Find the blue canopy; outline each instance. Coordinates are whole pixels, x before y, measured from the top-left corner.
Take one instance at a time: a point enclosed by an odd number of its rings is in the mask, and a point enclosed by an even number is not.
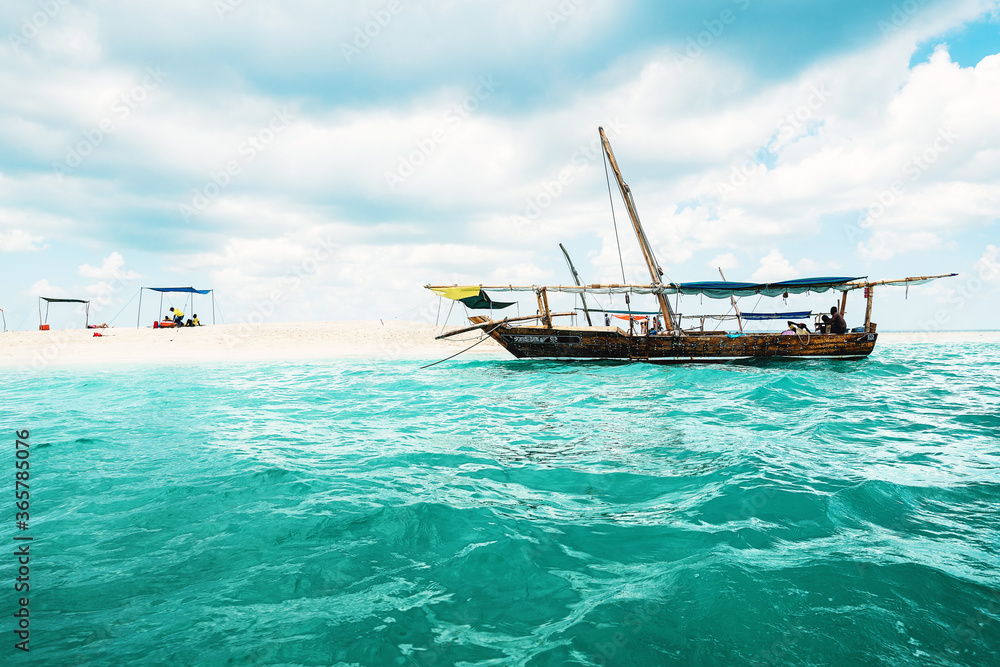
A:
[[[843,291],[850,289],[847,284],[860,278],[854,277],[823,277],[791,280],[771,283],[756,283],[721,281],[675,283],[664,286],[663,292],[671,294],[678,293],[687,295],[702,294],[711,298],[723,298],[762,295],[772,297],[788,294],[798,294],[806,292],[815,292],[822,293],[834,288]]]
[[[212,291],[210,290],[198,290],[192,287],[147,287],[143,289],[147,289],[159,292],[171,292],[194,293],[205,295]]]
[[[812,311],[798,311],[794,312],[770,313],[741,313],[741,318],[746,321],[757,321],[779,319],[806,319],[812,315]]]
[[[160,308],[162,311],[163,293],[178,293],[191,294],[191,305],[193,306],[193,294],[205,295],[212,294],[212,315],[213,325],[215,322],[215,306],[214,291],[211,289],[199,290],[187,285],[187,287],[140,287],[139,294],[139,304],[138,308],[136,328],[138,329],[141,317],[142,295],[143,290],[149,290],[161,293],[160,302]]]

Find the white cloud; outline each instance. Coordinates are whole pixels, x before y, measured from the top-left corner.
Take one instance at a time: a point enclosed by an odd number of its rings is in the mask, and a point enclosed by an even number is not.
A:
[[[62,288],[53,285],[46,279],[41,279],[35,283],[25,291],[25,294],[36,297],[41,296],[60,298],[66,297],[66,291]]]
[[[705,264],[714,270],[723,269],[735,269],[739,268],[739,262],[737,257],[732,253],[724,253],[717,256]]]
[[[975,266],[976,271],[980,278],[985,282],[993,284],[1000,284],[1000,248],[990,243],[986,248],[982,256],[976,261]]]
[[[751,281],[760,283],[769,282],[775,282],[804,277],[808,277],[820,266],[815,262],[807,258],[803,258],[793,265],[786,259],[778,249],[772,249],[770,253],[761,259],[759,267],[751,276]]]
[[[15,229],[7,233],[0,233],[0,252],[12,252],[35,251],[43,249],[38,244],[44,240],[44,237],[33,235],[19,229]]]
[[[94,267],[88,264],[79,265],[78,274],[84,277],[104,280],[117,279],[124,281],[128,281],[138,279],[141,275],[131,270],[121,270],[125,262],[124,258],[118,252],[112,252],[109,256],[103,259],[100,267]]]

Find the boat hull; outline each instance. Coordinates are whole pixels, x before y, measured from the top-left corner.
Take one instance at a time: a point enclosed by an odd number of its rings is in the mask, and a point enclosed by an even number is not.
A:
[[[612,359],[646,361],[653,363],[721,362],[743,359],[779,359],[786,358],[835,359],[861,359],[871,354],[877,339],[877,333],[819,334],[786,335],[771,333],[729,334],[721,332],[700,332],[681,335],[632,335],[613,327],[567,327],[515,326],[499,323],[494,327],[486,328],[487,333],[516,358],[579,359]]]

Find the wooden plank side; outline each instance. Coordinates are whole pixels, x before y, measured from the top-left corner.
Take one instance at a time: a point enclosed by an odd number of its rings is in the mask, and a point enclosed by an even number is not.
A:
[[[630,336],[620,331],[559,328],[515,327],[500,327],[491,334],[499,343],[518,358],[591,359],[690,360],[753,358],[863,357],[871,354],[877,339],[877,333],[796,336],[769,334],[681,336]]]

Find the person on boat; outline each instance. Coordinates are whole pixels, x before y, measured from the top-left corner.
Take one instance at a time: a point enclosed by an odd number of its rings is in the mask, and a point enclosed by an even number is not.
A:
[[[832,306],[830,313],[830,323],[829,332],[833,334],[845,334],[847,331],[847,327],[845,319],[840,315],[836,306]]]
[[[168,310],[172,315],[174,324],[178,327],[182,325],[184,313],[179,309],[172,307]]]
[[[604,318],[605,322],[605,326],[609,327],[611,326],[610,315],[606,312]]]

